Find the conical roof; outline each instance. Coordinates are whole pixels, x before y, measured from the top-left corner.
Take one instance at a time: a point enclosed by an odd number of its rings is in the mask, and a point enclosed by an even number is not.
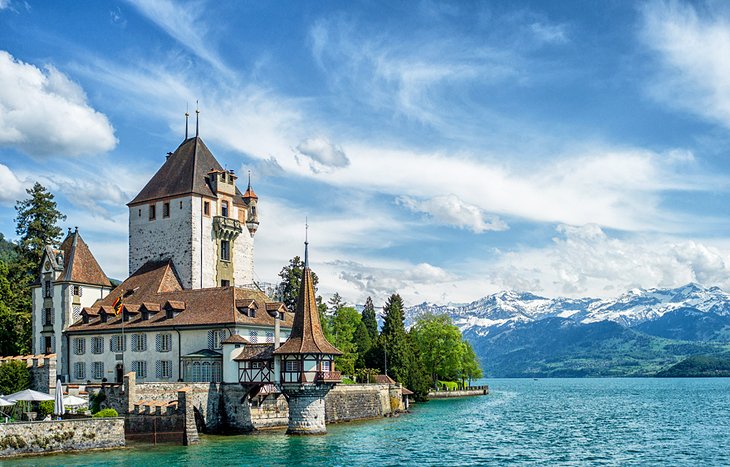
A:
[[[167,197],[191,194],[197,194],[212,197],[216,196],[211,186],[208,174],[212,171],[225,171],[200,137],[193,137],[186,140],[170,155],[162,166],[133,200],[127,205],[133,205]],[[237,188],[234,203],[239,205],[243,204],[242,195]]]
[[[341,351],[328,342],[322,331],[314,290],[312,273],[306,261],[297,302],[292,331],[287,341],[273,353],[277,355],[288,354],[317,354],[342,355]]]

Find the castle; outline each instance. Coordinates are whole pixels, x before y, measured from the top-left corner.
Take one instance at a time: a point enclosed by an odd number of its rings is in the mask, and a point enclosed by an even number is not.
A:
[[[296,310],[288,310],[284,304],[268,297],[254,282],[253,265],[254,236],[259,225],[258,198],[249,182],[244,194],[237,187],[237,178],[233,171],[224,170],[198,135],[184,140],[129,205],[129,277],[114,288],[77,230],[70,231],[58,249],[46,245],[33,295],[33,353],[57,355],[57,373],[63,382],[76,384],[123,383],[129,372],[133,372],[136,383],[175,382],[235,384],[243,388],[247,396],[264,393],[284,394],[289,404],[289,433],[324,433],[324,396],[341,379],[334,367],[334,356],[341,354],[323,335],[316,306],[306,243],[304,274]]]

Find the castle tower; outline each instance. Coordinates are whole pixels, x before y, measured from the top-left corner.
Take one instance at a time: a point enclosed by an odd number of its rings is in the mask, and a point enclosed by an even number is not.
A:
[[[67,340],[63,338],[63,332],[71,325],[80,319],[82,309],[91,305],[99,299],[104,297],[112,290],[112,285],[81,236],[77,227],[74,232],[69,228],[68,234],[58,249],[46,244],[39,271],[39,276],[32,288],[32,350],[34,354],[57,354],[59,358],[58,374],[67,382],[70,369],[68,365],[68,354],[73,351],[81,351],[81,349],[69,349]]]
[[[325,405],[324,398],[334,385],[341,381],[340,373],[334,370],[334,357],[343,353],[327,341],[321,327],[314,291],[314,286],[308,260],[308,245],[305,241],[305,267],[297,302],[292,331],[287,341],[273,352],[275,357],[275,368],[281,369],[277,374],[277,384],[287,399],[289,408],[288,434],[305,435],[326,433],[325,418]]]
[[[223,169],[199,136],[187,139],[176,149],[138,195],[129,204],[129,274],[133,273],[148,261],[172,259],[183,287],[193,289],[233,285],[240,286],[253,283],[253,237],[258,226],[257,197],[249,184],[245,197],[236,186],[237,177],[232,171]]]

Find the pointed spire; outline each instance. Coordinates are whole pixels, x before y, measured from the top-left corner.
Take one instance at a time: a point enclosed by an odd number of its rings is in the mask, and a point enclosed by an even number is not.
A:
[[[188,103],[186,102],[185,122],[185,140],[189,139],[188,138],[188,124],[189,118]]]
[[[308,220],[306,216],[305,219],[305,243],[304,241],[305,247],[305,269],[309,268],[308,251]]]
[[[250,191],[251,187],[251,171],[249,168],[248,173],[248,188]]]
[[[200,113],[198,104],[198,100],[196,100],[196,137],[200,136],[199,135],[199,115]]]

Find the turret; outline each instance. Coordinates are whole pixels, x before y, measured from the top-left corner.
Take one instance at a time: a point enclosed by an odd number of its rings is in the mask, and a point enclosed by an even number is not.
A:
[[[247,209],[246,216],[246,226],[252,236],[254,235],[258,228],[259,224],[257,209],[257,205],[258,197],[255,193],[251,185],[251,179],[250,172],[249,170],[248,186],[246,191],[243,196],[244,203]]]

